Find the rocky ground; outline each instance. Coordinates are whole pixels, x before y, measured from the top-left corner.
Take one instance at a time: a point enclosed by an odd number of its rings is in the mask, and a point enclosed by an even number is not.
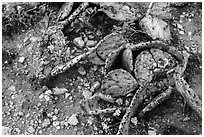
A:
[[[67,135],[114,134],[117,132],[113,125],[108,125],[109,121],[108,116],[101,116],[100,118],[88,115],[83,109],[81,102],[89,98],[96,90],[100,88],[102,77],[104,77],[104,65],[95,65],[93,60],[89,59],[83,60],[64,73],[60,74],[45,81],[39,84],[32,76],[37,73],[40,68],[40,64],[36,64],[40,52],[37,46],[42,40],[42,33],[46,31],[47,26],[53,23],[56,18],[57,13],[62,3],[56,4],[47,4],[47,11],[40,6],[34,15],[35,19],[32,17],[25,21],[25,25],[20,24],[18,29],[14,29],[16,24],[11,22],[10,27],[6,26],[10,20],[3,20],[2,51],[2,128],[3,134],[11,134],[13,135],[26,134],[48,135],[48,134],[59,135]],[[202,98],[202,3],[186,3],[182,5],[175,5],[174,18],[171,22],[173,29],[177,30],[176,37],[180,43],[191,55],[187,67],[185,74],[185,78],[193,90]],[[171,98],[167,100],[150,112],[145,114],[139,121],[139,125],[132,124],[131,133],[147,134],[151,135],[156,134],[177,134],[181,135],[192,134],[202,134],[202,122],[195,112],[187,106],[183,109],[185,104],[180,95],[174,93]],[[66,38],[71,41],[66,48],[66,56],[75,56],[80,54],[87,50],[86,47],[91,47],[97,43],[100,38],[111,32],[105,28],[97,29],[98,37],[96,38],[87,32],[82,36],[77,33],[72,34],[68,33]],[[27,7],[17,3],[12,4],[6,3],[6,5],[15,11],[12,6],[17,5],[18,10]],[[44,73],[49,72],[49,68],[44,68]],[[36,6],[36,3],[28,5],[32,8]],[[3,15],[10,15],[7,10]],[[105,17],[107,23],[109,18]],[[57,33],[56,35],[61,35]]]

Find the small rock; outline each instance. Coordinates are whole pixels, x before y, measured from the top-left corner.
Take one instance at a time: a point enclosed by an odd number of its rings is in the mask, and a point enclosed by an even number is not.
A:
[[[185,34],[183,30],[182,30],[178,32],[180,33],[179,34],[185,35],[183,34]]]
[[[8,91],[15,92],[16,88],[15,90],[15,86],[11,86],[7,89],[10,90]]]
[[[64,94],[65,93],[69,91],[65,88],[61,88],[55,87],[57,88],[53,88],[54,95]]]
[[[74,39],[73,42],[78,48],[83,48],[85,44],[85,43],[82,38],[83,37],[78,37]]]
[[[148,135],[156,135],[156,132],[157,130],[153,128],[152,128],[148,130]]]
[[[10,128],[5,126],[2,126],[2,135],[10,135]]]
[[[87,123],[90,125],[92,125],[94,120],[93,117],[89,117],[87,120]]]
[[[47,95],[51,95],[52,93],[52,91],[50,90],[46,90],[45,93]]]
[[[50,95],[44,95],[44,99],[47,101],[49,101],[51,99]]]
[[[121,112],[120,108],[119,110],[118,108],[113,114],[113,116],[120,116]]]
[[[185,122],[190,120],[190,117],[186,117],[182,120]]]
[[[86,43],[86,46],[91,47],[89,46],[93,46],[97,43],[96,42],[92,40],[88,40]]]
[[[65,98],[67,99],[70,95],[71,97],[71,93],[65,93]]]
[[[52,119],[53,121],[57,120],[57,116],[53,116]]]
[[[74,98],[71,96],[69,96],[69,100],[72,100]]]
[[[69,117],[68,122],[68,124],[73,125],[77,125],[79,122],[77,118],[77,114],[73,114],[73,115]]]
[[[20,134],[21,130],[18,128],[13,129],[17,132],[16,133]]]
[[[80,66],[78,69],[79,74],[84,75],[86,75],[86,69],[85,71],[84,67]]]
[[[38,133],[41,134],[42,134],[42,130],[39,130]]]
[[[131,117],[131,122],[136,126],[138,122],[137,117],[133,117],[132,119]]]
[[[100,82],[99,81],[95,81],[91,87],[90,91],[94,92],[96,90],[100,87]]]
[[[183,29],[183,26],[179,24],[177,24],[177,28],[182,29]]]
[[[115,102],[119,105],[121,106],[123,104],[123,100],[120,98],[118,98]]]
[[[54,111],[55,114],[58,114],[59,110],[55,108]]]
[[[55,128],[59,130],[59,129],[62,127],[58,126]]]
[[[88,90],[83,90],[82,96],[83,95],[85,99],[90,99],[92,96],[92,92],[91,92]]]
[[[18,61],[18,62],[23,63],[25,59],[25,57],[20,57]]]
[[[103,122],[101,124],[103,128],[103,129],[107,131],[109,128],[107,124]]]
[[[43,128],[48,126],[48,124],[49,126],[51,122],[50,122],[49,118],[46,118],[46,120],[45,118],[42,124],[42,126]]]
[[[54,121],[53,124],[54,127],[56,127],[61,123],[58,121]]]
[[[44,96],[44,94],[40,94],[39,97],[41,100]]]
[[[35,129],[31,126],[27,128],[29,129],[27,131],[30,133],[34,133],[35,131]]]

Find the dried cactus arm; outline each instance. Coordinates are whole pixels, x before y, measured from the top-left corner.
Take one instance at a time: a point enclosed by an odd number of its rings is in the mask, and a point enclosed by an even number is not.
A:
[[[170,96],[172,92],[172,87],[169,87],[169,88],[160,94],[151,101],[139,114],[140,117],[142,117],[145,113],[150,111],[154,109],[154,108],[160,104]]]
[[[90,49],[89,51],[79,55],[67,62],[68,63],[58,65],[52,69],[51,76],[55,76],[59,74],[64,72],[76,64],[81,60],[85,58],[95,51],[98,46],[96,44],[96,47]]]
[[[151,91],[148,84],[147,85],[141,86],[136,92],[131,101],[131,103],[129,107],[128,107],[124,116],[123,117],[121,122],[119,126],[119,131],[118,129],[117,135],[123,134],[124,135],[128,135],[129,129],[130,120],[134,113],[135,112],[136,112],[140,104],[142,103],[143,99],[144,99],[150,96],[154,92],[156,91],[151,90],[153,91]]]
[[[85,9],[88,7],[89,3],[90,2],[84,2],[80,5],[79,6],[66,20],[60,22],[61,28],[65,28],[63,27],[65,26],[69,23],[73,21],[79,14],[80,13]]]
[[[184,57],[183,64],[178,65],[175,69],[175,72],[173,76],[174,76],[175,82],[176,87],[178,92],[182,95],[185,100],[192,109],[197,112],[200,117],[202,117],[202,102],[199,98],[197,94],[192,90],[194,89],[191,89],[187,82],[186,82],[182,76],[186,68],[188,60],[189,55],[185,50],[183,53]]]

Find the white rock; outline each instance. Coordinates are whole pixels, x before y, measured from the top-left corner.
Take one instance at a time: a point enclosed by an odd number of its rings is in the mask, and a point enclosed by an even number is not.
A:
[[[83,37],[78,37],[73,40],[73,41],[75,45],[79,48],[83,48],[85,44],[82,38]]]
[[[40,94],[39,97],[41,100],[44,96],[44,94]]]
[[[113,114],[113,116],[120,116],[121,112],[120,108],[119,110],[118,108]]]
[[[10,90],[8,91],[15,92],[16,88],[15,90],[15,86],[11,86],[7,89]]]
[[[44,120],[42,124],[42,126],[43,128],[48,126],[49,124],[50,126],[50,122],[49,118],[48,118],[44,119]]]
[[[182,30],[178,32],[180,33],[179,34],[185,35],[183,34],[185,34],[183,30]]]
[[[57,116],[53,116],[52,119],[53,121],[57,120]]]
[[[148,135],[156,135],[156,131],[158,131],[154,128],[150,128],[148,131]]]
[[[52,91],[51,90],[47,90],[46,89],[45,94],[48,95],[52,94]]]
[[[90,99],[92,96],[92,92],[91,92],[88,90],[83,90],[82,96],[83,95],[85,99]]]
[[[61,123],[58,121],[54,121],[53,124],[54,127],[56,127]]]
[[[20,57],[18,61],[21,63],[23,63],[25,59],[25,57]]]
[[[181,24],[177,24],[177,28],[182,29],[183,29],[183,26]]]
[[[53,91],[55,95],[63,94],[69,91],[65,88],[61,88],[55,87],[57,88],[53,88]]]
[[[2,126],[2,135],[10,135],[10,128],[5,126]]]
[[[28,128],[28,132],[30,133],[34,133],[35,131],[35,129],[31,126],[29,127]]]
[[[120,98],[118,98],[115,102],[119,105],[121,106],[123,104],[123,100]]]
[[[137,117],[133,117],[132,119],[131,117],[131,122],[135,125],[137,125],[138,122]]]
[[[96,42],[92,40],[88,40],[86,43],[86,46],[92,46],[96,44]]]
[[[85,71],[84,67],[80,66],[78,69],[79,74],[84,75],[86,75],[86,69]]]
[[[65,93],[65,98],[69,98],[67,97],[71,96],[71,93]]]
[[[68,120],[68,124],[73,125],[77,125],[79,122],[77,118],[77,114],[74,114],[70,116]]]

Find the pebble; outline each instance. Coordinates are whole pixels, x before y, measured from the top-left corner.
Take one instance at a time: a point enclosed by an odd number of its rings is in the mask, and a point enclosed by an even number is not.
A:
[[[179,29],[183,29],[183,26],[179,24],[177,24],[177,26]]]
[[[55,115],[56,113],[57,115],[59,111],[56,107],[54,110]]]
[[[29,129],[27,131],[30,133],[34,133],[35,131],[35,129],[31,126],[27,128]]]
[[[15,86],[11,86],[7,89],[10,90],[8,91],[15,92],[16,88],[15,90]]]
[[[41,134],[42,134],[42,130],[39,130],[38,133]]]
[[[65,88],[61,88],[55,87],[57,88],[53,88],[53,91],[54,95],[58,95],[63,94],[69,91]]]
[[[156,135],[156,129],[154,130],[150,129],[152,130],[148,130],[148,135]]]
[[[180,30],[182,31],[179,31],[179,35],[180,34],[184,35],[185,34],[184,31]]]
[[[92,96],[92,92],[91,92],[88,90],[83,90],[82,96],[83,95],[85,99],[90,99]]]
[[[86,75],[86,69],[85,71],[84,67],[80,66],[78,69],[79,74],[84,75]]]
[[[44,96],[44,94],[40,94],[39,97],[41,100]]]
[[[77,118],[77,114],[74,114],[70,116],[68,120],[68,124],[73,125],[77,125],[79,122]]]
[[[113,114],[113,116],[120,116],[121,112],[120,109],[117,109]]]
[[[56,127],[61,123],[58,121],[54,121],[53,124],[54,127]]]
[[[131,117],[131,122],[136,126],[138,122],[137,117],[133,117],[132,119]]]
[[[85,44],[85,43],[82,38],[83,37],[78,37],[74,39],[73,42],[78,48],[83,48]]]
[[[92,40],[88,40],[86,43],[86,46],[93,46],[97,43],[96,42]]]
[[[50,90],[46,90],[45,93],[47,95],[51,95],[52,93],[52,91]]]
[[[70,95],[71,97],[71,93],[65,93],[65,98],[67,99]]]
[[[5,126],[2,126],[2,135],[10,135],[10,128]]]
[[[182,120],[185,122],[189,121],[190,119],[190,117],[186,117]]]
[[[42,124],[42,127],[48,127],[46,126],[50,125],[51,122],[50,122],[49,118],[48,118],[44,119],[44,120]]]
[[[95,81],[91,87],[90,91],[93,92],[99,88],[100,86],[100,82],[99,81]]]
[[[18,61],[18,62],[23,63],[25,59],[25,57],[20,57]]]
[[[13,129],[17,132],[16,133],[20,134],[21,130],[18,128]]]
[[[45,100],[48,101],[52,98],[48,95],[44,95]]]
[[[123,104],[123,100],[120,98],[118,98],[115,102],[119,105],[121,106]]]
[[[53,121],[57,120],[57,116],[53,116],[52,119]]]
[[[62,127],[58,126],[55,128],[59,130],[59,129]]]

